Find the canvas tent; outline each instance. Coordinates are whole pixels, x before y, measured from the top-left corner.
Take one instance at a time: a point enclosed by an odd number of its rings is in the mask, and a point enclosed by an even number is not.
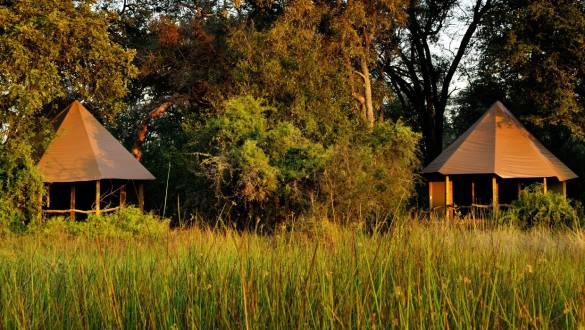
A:
[[[66,114],[57,131],[56,136],[50,144],[39,162],[38,167],[49,189],[46,204],[46,213],[70,213],[73,219],[76,213],[100,213],[104,199],[112,200],[112,196],[118,195],[118,205],[125,205],[128,194],[126,186],[135,187],[135,196],[140,208],[143,208],[143,182],[155,179],[153,175],[122,146],[91,114],[80,102],[74,101],[66,110]],[[95,193],[95,199],[88,205],[91,211],[76,208],[76,192],[86,197]],[[66,208],[63,202],[64,190],[68,190],[69,203]],[[60,204],[60,209],[53,209],[51,203],[53,199],[53,205]],[[92,194],[86,192],[93,188]]]
[[[578,177],[549,151],[531,134],[524,127],[501,102],[496,102],[489,110],[462,135],[457,139],[422,171],[429,181],[429,200],[431,209],[444,208],[447,213],[456,205],[483,206],[488,202],[495,211],[500,207],[502,196],[508,201],[514,198],[518,191],[525,185],[535,181],[543,182],[544,189],[554,189],[566,195],[566,181]],[[492,190],[486,197],[485,190]]]

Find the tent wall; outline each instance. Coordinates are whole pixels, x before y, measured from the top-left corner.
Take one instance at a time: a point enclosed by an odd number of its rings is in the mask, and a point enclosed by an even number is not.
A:
[[[446,176],[435,175],[428,176],[429,202],[430,210],[438,214],[443,214],[448,217],[452,216],[453,207],[457,207],[459,211],[465,214],[477,208],[496,212],[502,207],[508,207],[513,201],[517,199],[521,190],[532,184],[545,182],[544,178],[533,178],[505,179],[492,175],[454,175]],[[547,191],[562,194],[566,196],[566,183],[555,178],[547,178]]]
[[[446,199],[445,181],[429,181],[429,205],[431,210],[438,208],[444,208]]]

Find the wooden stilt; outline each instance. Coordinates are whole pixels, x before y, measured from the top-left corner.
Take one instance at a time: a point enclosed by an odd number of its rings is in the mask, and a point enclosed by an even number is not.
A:
[[[76,198],[75,183],[71,183],[70,190],[70,219],[71,221],[75,221],[75,200]]]
[[[37,215],[39,219],[42,218],[43,210],[43,191],[42,188],[38,195],[38,213]]]
[[[429,202],[429,211],[432,211],[433,207],[433,199],[432,188],[432,184],[429,180],[428,184]]]
[[[446,176],[445,179],[445,191],[446,193],[445,200],[446,218],[450,219],[453,213],[453,199],[452,182],[449,177],[450,176]]]
[[[567,198],[567,188],[566,181],[562,181],[562,192],[565,199]]]
[[[475,219],[475,207],[476,203],[475,188],[475,183],[473,180],[471,183],[471,210],[472,218]]]
[[[101,196],[101,184],[100,180],[97,180],[96,183],[95,202],[95,212],[96,216],[100,216],[100,212]]]
[[[543,192],[546,194],[548,190],[547,185],[547,178],[545,178],[547,177],[543,178]]]
[[[499,211],[499,190],[498,186],[497,177],[493,175],[492,182],[492,194],[493,212],[495,216]]]
[[[120,188],[120,196],[119,205],[121,208],[125,207],[126,201],[126,184],[123,184]]]
[[[47,209],[49,209],[51,205],[50,191],[51,185],[49,184],[47,184],[46,197],[46,205]]]
[[[138,195],[139,209],[142,211],[144,211],[144,186],[142,182],[140,183],[139,184],[138,191]]]
[[[471,205],[476,204],[476,196],[475,187],[475,183],[476,182],[472,181],[471,186],[472,203],[473,204]]]

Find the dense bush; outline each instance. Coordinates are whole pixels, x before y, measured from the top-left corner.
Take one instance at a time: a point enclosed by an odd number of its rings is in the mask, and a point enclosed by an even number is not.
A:
[[[0,234],[10,231],[24,230],[26,223],[37,218],[40,213],[40,206],[37,202],[42,191],[43,187],[42,181],[31,155],[31,146],[23,140],[17,139],[12,139],[3,143],[0,142]]]
[[[417,150],[417,146],[420,136],[399,122],[395,123],[384,122],[377,125],[372,132],[362,132],[355,135],[352,139],[337,145],[334,149],[333,156],[329,158],[323,177],[320,181],[320,185],[324,200],[323,209],[327,210],[329,217],[339,222],[346,222],[355,220],[364,221],[371,223],[388,220],[400,213],[407,204],[412,195],[416,180],[416,171],[420,164]]]
[[[227,204],[231,219],[241,224],[258,224],[271,227],[280,221],[308,214],[312,217],[331,218],[344,222],[356,220],[382,219],[397,213],[410,198],[414,184],[414,174],[419,164],[417,150],[419,136],[401,123],[381,122],[371,131],[358,127],[352,132],[339,138],[335,143],[327,145],[310,138],[291,122],[283,121],[272,115],[277,110],[263,104],[262,100],[244,96],[229,100],[221,114],[208,120],[200,129],[194,129],[192,139],[197,169],[215,189],[216,209],[224,210]]]
[[[553,228],[579,228],[582,224],[580,205],[572,205],[570,201],[560,194],[552,192],[544,193],[542,185],[537,184],[528,187],[520,192],[518,199],[512,202],[511,206],[507,211],[502,214],[501,221],[505,223],[513,224],[526,229],[541,226]]]
[[[262,218],[265,226],[286,216],[289,211],[301,211],[307,207],[310,194],[317,184],[317,176],[322,170],[329,154],[323,146],[304,136],[302,131],[291,123],[270,119],[270,112],[274,110],[267,106],[260,100],[245,96],[234,98],[226,102],[224,111],[216,117],[210,119],[200,128],[194,131],[192,141],[197,141],[194,146],[199,173],[207,178],[214,190],[219,210],[226,204],[231,208],[229,214],[242,223],[250,220],[255,222]]]
[[[138,209],[133,207],[128,207],[109,214],[98,216],[92,215],[88,217],[87,221],[70,221],[63,217],[59,217],[49,218],[46,222],[33,225],[28,228],[28,233],[33,233],[49,235],[59,235],[80,236],[88,238],[102,237],[113,238],[152,237],[157,237],[165,233],[169,230],[169,220],[165,219],[161,219],[149,213],[145,214]]]

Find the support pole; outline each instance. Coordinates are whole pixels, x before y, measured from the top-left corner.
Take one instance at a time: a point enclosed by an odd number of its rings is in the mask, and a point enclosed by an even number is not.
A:
[[[430,180],[428,183],[429,202],[429,211],[432,211],[433,207],[433,202],[432,187],[432,183]]]
[[[521,184],[519,181],[517,184],[517,197],[520,197],[521,190],[522,190]]]
[[[41,219],[43,214],[43,191],[42,188],[38,195],[38,212],[37,216]]]
[[[452,210],[453,204],[452,182],[449,177],[450,176],[446,176],[445,179],[445,191],[446,193],[445,200],[446,218],[449,219],[451,218],[453,209]]]
[[[475,208],[476,202],[475,187],[475,183],[473,180],[471,183],[471,210],[472,218],[475,219]]]
[[[70,190],[70,220],[75,221],[75,200],[76,198],[75,183],[71,183]]]
[[[47,209],[49,209],[51,205],[50,191],[51,185],[49,184],[47,184],[46,197],[46,205]]]
[[[125,207],[126,201],[126,184],[123,184],[120,188],[120,196],[119,205],[121,208]]]
[[[547,179],[545,176],[543,179],[543,192],[546,194],[548,190],[547,187]]]
[[[496,176],[493,176],[492,181],[492,193],[493,211],[494,215],[498,214],[499,210],[499,193],[498,184]]]
[[[142,211],[144,211],[144,186],[142,182],[140,183],[139,184],[138,191],[138,195],[139,209]]]
[[[567,198],[567,188],[566,181],[562,181],[562,192],[565,199]]]
[[[100,180],[97,180],[96,183],[95,205],[95,212],[96,216],[100,216],[100,211],[101,193],[101,184]]]

